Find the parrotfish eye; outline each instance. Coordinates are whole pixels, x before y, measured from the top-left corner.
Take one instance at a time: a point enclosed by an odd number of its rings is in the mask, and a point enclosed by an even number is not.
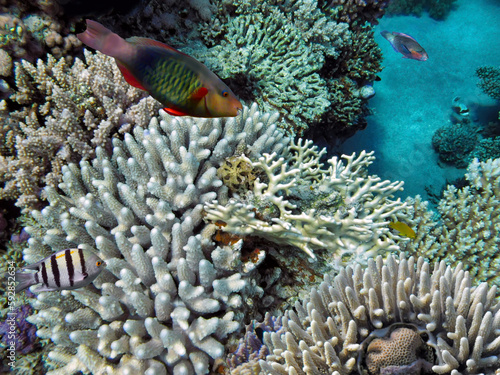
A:
[[[96,264],[97,267],[101,266],[102,262],[101,261],[97,261]]]
[[[224,97],[228,97],[229,95],[229,93],[228,92],[224,90],[222,93],[223,98]]]

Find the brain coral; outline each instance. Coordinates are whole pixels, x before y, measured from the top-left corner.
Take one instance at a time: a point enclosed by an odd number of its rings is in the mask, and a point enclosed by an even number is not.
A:
[[[476,286],[461,262],[456,268],[446,266],[445,262],[436,263],[433,267],[422,258],[407,258],[402,254],[398,257],[393,257],[370,259],[365,270],[358,264],[341,269],[338,275],[334,277],[327,275],[319,287],[312,290],[308,298],[285,313],[281,321],[283,328],[280,332],[264,332],[264,341],[270,352],[266,359],[258,361],[264,373],[272,375],[295,374],[322,374],[343,375],[361,373],[367,370],[365,365],[369,365],[370,375],[389,374],[419,374],[430,367],[435,374],[469,375],[474,374],[493,374],[500,364],[500,304],[496,298],[496,286],[490,287],[485,283]],[[396,338],[407,343],[392,351],[388,351]],[[374,350],[383,350],[387,355],[380,361]],[[422,344],[417,340],[416,333],[425,343],[425,350],[417,350]],[[412,330],[412,334],[400,328]]]

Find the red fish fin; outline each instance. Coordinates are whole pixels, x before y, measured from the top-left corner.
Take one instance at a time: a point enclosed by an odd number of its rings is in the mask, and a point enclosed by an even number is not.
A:
[[[188,97],[193,100],[200,100],[208,93],[208,89],[204,87],[201,87],[197,89]]]
[[[178,110],[177,110],[169,108],[164,108],[162,109],[170,115],[175,116],[185,116],[189,114]]]
[[[133,86],[142,90],[147,91],[142,85],[130,72],[124,65],[117,60],[116,61],[117,65],[127,83],[128,83]]]
[[[132,44],[139,45],[148,46],[159,47],[157,48],[167,49],[184,55],[189,56],[168,45],[158,41],[152,39],[140,37],[132,37],[127,39],[126,40],[126,41]]]

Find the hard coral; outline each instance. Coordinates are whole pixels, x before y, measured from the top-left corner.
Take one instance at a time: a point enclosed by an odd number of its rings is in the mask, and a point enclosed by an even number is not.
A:
[[[112,137],[129,130],[133,123],[144,127],[161,106],[144,92],[133,87],[126,83],[112,58],[99,54],[95,54],[85,51],[86,62],[76,59],[73,65],[69,66],[64,59],[56,60],[52,55],[48,55],[46,63],[38,59],[36,66],[24,60],[16,65],[15,72],[17,89],[7,100],[0,102],[0,134],[5,140],[0,147],[0,180],[4,185],[0,192],[0,199],[17,200],[17,205],[22,208],[34,208],[40,203],[40,189],[47,185],[55,187],[60,182],[61,166],[65,163],[88,159],[94,155],[94,148],[98,146],[109,148]],[[9,111],[9,107],[18,109]]]
[[[218,167],[217,174],[228,188],[233,192],[241,194],[246,192],[252,189],[254,183],[261,171],[255,168],[240,156],[236,155],[230,157],[225,160],[221,167]]]
[[[259,363],[265,374],[325,374],[346,375],[363,373],[364,342],[372,334],[395,325],[412,325],[426,334],[424,342],[433,347],[436,356],[432,366],[432,373],[461,375],[484,374],[494,374],[500,360],[500,341],[497,336],[500,325],[500,302],[495,298],[496,286],[490,287],[485,283],[476,286],[461,262],[454,269],[441,262],[432,266],[422,258],[407,258],[402,254],[398,257],[369,259],[367,269],[357,264],[344,268],[335,276],[326,275],[320,286],[312,289],[308,297],[284,314],[281,321],[283,332],[264,332],[264,343],[271,353]],[[417,361],[406,366],[407,373],[418,368],[426,370],[421,360],[428,358],[426,354],[416,355]],[[405,348],[409,351],[399,353],[399,358],[411,359],[416,347],[414,343]],[[392,365],[388,363],[385,374],[402,374]]]
[[[417,254],[433,261],[445,260],[450,264],[455,265],[462,261],[465,268],[472,276],[481,281],[486,281],[492,285],[500,286],[500,278],[498,272],[500,268],[500,250],[499,246],[500,230],[500,207],[498,203],[500,199],[500,159],[491,160],[480,162],[476,159],[470,163],[466,174],[467,186],[458,188],[453,185],[449,185],[443,194],[443,198],[438,203],[436,212],[427,211],[427,203],[421,201],[420,196],[408,201],[412,209],[408,219],[418,236],[413,240],[400,245],[403,250],[413,254]]]
[[[227,189],[216,175],[216,170],[225,159],[243,147],[247,154],[257,157],[263,149],[282,150],[289,141],[271,120],[276,117],[260,113],[254,105],[234,118],[201,119],[172,117],[163,112],[144,128],[137,126],[121,140],[114,138],[111,156],[102,148],[97,149],[94,159],[64,166],[60,193],[50,186],[45,188],[50,205],[39,211],[32,211],[33,223],[26,229],[31,236],[24,254],[25,262],[32,263],[63,248],[82,247],[99,254],[106,262],[106,268],[94,282],[86,287],[71,291],[40,293],[33,304],[37,311],[29,319],[37,328],[37,335],[55,343],[48,359],[52,375],[82,373],[178,374],[197,375],[210,373],[212,364],[223,356],[229,335],[239,329],[253,299],[262,297],[263,291],[254,278],[256,264],[250,259],[246,264],[241,260],[239,242],[233,246],[218,246],[211,240],[216,226],[203,224],[203,203],[227,196]]]
[[[389,338],[379,338],[375,339],[368,345],[365,362],[370,375],[374,375],[394,373],[396,368],[400,370],[404,369],[408,370],[408,366],[418,361],[424,361],[429,365],[426,367],[432,367],[434,360],[430,355],[432,363],[428,361],[427,354],[431,349],[426,349],[426,344],[415,330],[404,327],[393,329]],[[408,375],[418,375],[422,372],[406,371]]]

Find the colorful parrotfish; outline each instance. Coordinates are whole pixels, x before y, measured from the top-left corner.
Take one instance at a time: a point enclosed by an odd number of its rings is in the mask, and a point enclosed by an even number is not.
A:
[[[422,46],[412,37],[406,34],[395,32],[389,32],[384,30],[381,33],[382,36],[390,42],[394,50],[402,54],[404,58],[413,59],[421,61],[424,61],[428,59],[428,55]]]
[[[86,45],[114,58],[126,81],[133,86],[146,91],[165,106],[165,111],[170,114],[180,116],[186,115],[196,117],[235,117],[242,105],[228,86],[215,74],[204,65],[195,59],[175,49],[155,40],[138,37],[133,37],[125,40],[97,22],[90,20],[86,20],[88,30],[76,36]]]

